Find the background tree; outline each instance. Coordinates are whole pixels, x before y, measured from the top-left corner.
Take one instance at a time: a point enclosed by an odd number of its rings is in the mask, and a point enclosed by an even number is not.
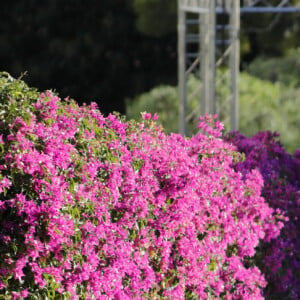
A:
[[[163,0],[133,0],[133,7],[136,13],[137,17],[136,21],[137,29],[144,34],[156,37],[161,37],[165,36],[170,33],[174,33],[174,28],[176,31],[177,17],[177,1]]]
[[[41,89],[46,89],[54,85],[62,97],[69,95],[76,98],[78,102],[83,102],[88,99],[99,102],[101,110],[105,112],[116,110],[123,112],[123,99],[127,96],[132,96],[144,91],[161,82],[170,83],[175,83],[176,77],[176,34],[171,35],[166,39],[160,39],[146,36],[136,30],[135,23],[135,16],[131,1],[116,0],[112,1],[105,0],[101,1],[59,0],[40,1],[32,0],[21,0],[17,1],[5,1],[0,3],[0,15],[1,19],[0,32],[0,68],[9,72],[18,77],[23,71],[28,71],[27,82]]]
[[[81,103],[88,100],[97,101],[102,111],[106,113],[115,110],[124,113],[124,99],[133,97],[161,84],[175,85],[177,81],[177,0],[116,0],[112,1],[106,0],[99,1],[93,0],[49,0],[45,1],[29,0],[17,0],[15,1],[2,1],[0,5],[1,22],[0,27],[0,69],[5,70],[17,78],[23,71],[29,71],[26,80],[29,84],[42,90],[54,86],[62,97],[69,95]],[[283,14],[277,22],[268,29],[276,15],[262,15],[250,14],[242,16],[242,58],[248,63],[262,54],[282,55],[292,46],[299,46],[299,34],[300,14]]]

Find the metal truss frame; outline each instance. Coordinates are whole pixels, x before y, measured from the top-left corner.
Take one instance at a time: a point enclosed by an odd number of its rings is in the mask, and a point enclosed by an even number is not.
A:
[[[239,109],[238,104],[238,88],[240,52],[240,44],[239,40],[240,26],[240,15],[244,13],[291,13],[300,12],[300,7],[293,7],[290,0],[277,0],[276,5],[267,0],[178,0],[178,82],[180,102],[179,109],[179,131],[183,134],[188,134],[187,129],[187,122],[190,116],[187,116],[187,104],[188,100],[187,89],[187,78],[189,74],[197,72],[201,80],[196,93],[202,90],[199,100],[199,105],[201,109],[195,112],[195,114],[216,113],[226,115],[231,130],[238,130]],[[230,96],[221,104],[216,92],[216,76],[218,68],[225,65],[228,69],[227,80]],[[227,20],[228,24],[218,24],[218,20],[217,15],[224,14],[228,16]],[[218,33],[218,29],[226,30],[226,37],[219,38]],[[196,45],[196,50],[192,51],[188,49],[191,43]],[[192,26],[192,31],[188,29]],[[219,49],[221,44],[223,49]]]

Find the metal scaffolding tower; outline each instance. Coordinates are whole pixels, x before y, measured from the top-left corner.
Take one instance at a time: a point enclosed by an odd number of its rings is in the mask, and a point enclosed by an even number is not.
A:
[[[187,114],[187,107],[189,96],[187,92],[187,78],[191,73],[198,74],[200,78],[200,85],[194,93],[199,93],[199,107],[194,111],[194,115],[209,113],[213,114],[218,113],[221,118],[230,124],[230,130],[237,130],[239,114],[238,101],[239,58],[240,48],[239,36],[240,28],[240,13],[283,13],[300,12],[300,7],[291,6],[291,0],[279,0],[275,1],[257,0],[178,0],[178,81],[180,102],[179,109],[179,129],[182,134],[187,134],[187,123],[191,116]],[[216,80],[227,84],[229,97],[226,100],[218,96],[216,89]]]

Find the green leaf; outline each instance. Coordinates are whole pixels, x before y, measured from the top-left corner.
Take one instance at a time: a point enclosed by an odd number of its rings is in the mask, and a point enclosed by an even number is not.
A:
[[[208,265],[208,270],[211,271],[215,271],[217,268],[217,263],[215,259],[213,258],[211,258],[210,263]]]

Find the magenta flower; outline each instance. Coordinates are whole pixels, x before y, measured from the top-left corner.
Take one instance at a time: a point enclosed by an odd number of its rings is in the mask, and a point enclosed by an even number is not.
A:
[[[266,280],[257,265],[267,264],[279,254],[271,251],[264,261],[256,265],[255,258],[257,251],[269,241],[276,240],[286,220],[283,213],[286,203],[275,208],[264,199],[275,198],[275,194],[285,197],[286,186],[278,185],[266,194],[266,177],[276,179],[277,169],[265,164],[261,170],[251,162],[245,167],[237,162],[242,156],[233,145],[222,139],[223,125],[213,116],[205,115],[199,122],[200,133],[190,139],[175,133],[168,135],[154,122],[159,116],[143,113],[143,123],[126,122],[114,114],[104,117],[98,110],[96,104],[79,106],[71,100],[63,101],[48,90],[28,106],[29,119],[24,120],[21,113],[11,123],[7,132],[2,134],[6,149],[1,158],[0,188],[2,192],[0,200],[0,225],[2,229],[0,237],[0,292],[16,298],[32,296],[77,299],[262,299]],[[295,254],[295,249],[289,242],[288,250]],[[286,274],[285,282],[289,282],[291,275]],[[281,267],[277,259],[274,265]]]

